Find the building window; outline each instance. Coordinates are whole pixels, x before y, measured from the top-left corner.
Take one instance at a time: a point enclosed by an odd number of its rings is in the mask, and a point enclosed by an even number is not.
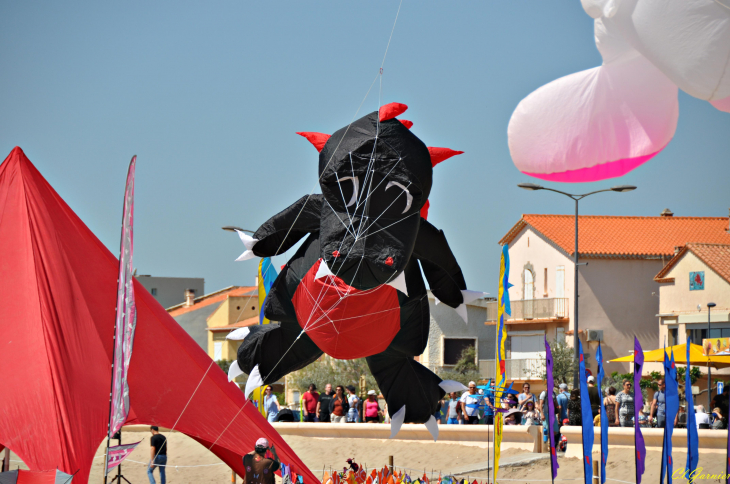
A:
[[[213,359],[216,361],[222,360],[222,354],[223,342],[214,342],[214,355]]]
[[[556,277],[555,298],[565,298],[565,267],[561,265],[556,267]]]
[[[669,346],[673,346],[678,344],[678,329],[676,328],[669,328],[668,335],[668,344]]]
[[[443,353],[442,364],[445,366],[452,366],[456,364],[460,358],[463,351],[468,348],[476,346],[476,338],[443,338]]]
[[[705,275],[704,271],[700,271],[696,272],[689,272],[690,286],[690,291],[700,290],[704,290]]]
[[[524,268],[524,285],[523,300],[529,300],[534,299],[534,277],[533,272],[528,268]]]
[[[150,292],[152,296],[157,296],[157,288],[151,288]]]
[[[300,396],[300,392],[298,391],[293,391],[292,394],[293,402],[298,405],[299,404]]]

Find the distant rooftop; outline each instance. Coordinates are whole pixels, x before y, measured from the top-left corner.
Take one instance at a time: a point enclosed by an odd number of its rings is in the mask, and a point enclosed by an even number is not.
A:
[[[680,217],[670,216],[665,210],[665,215],[653,217],[625,216],[579,216],[579,252],[582,257],[605,258],[641,258],[662,256],[672,258],[675,253],[675,248],[691,243],[720,244],[730,244],[729,217]],[[557,215],[525,214],[499,242],[503,245],[512,242],[524,227],[530,227],[553,242],[568,254],[573,255],[574,249],[575,217],[571,215]]]

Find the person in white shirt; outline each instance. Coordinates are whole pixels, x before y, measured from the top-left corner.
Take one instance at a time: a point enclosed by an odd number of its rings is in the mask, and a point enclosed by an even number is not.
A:
[[[468,385],[468,391],[463,394],[460,399],[465,424],[479,424],[479,408],[484,405],[484,395],[478,394],[475,381],[470,381]]]
[[[700,424],[705,424],[710,425],[710,419],[708,414],[707,414],[703,405],[699,405],[695,406],[696,413],[695,418],[698,429],[700,428]]]

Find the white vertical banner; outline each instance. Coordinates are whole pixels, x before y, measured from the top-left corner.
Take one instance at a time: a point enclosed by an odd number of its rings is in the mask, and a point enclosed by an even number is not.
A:
[[[110,410],[109,433],[109,439],[120,429],[126,420],[130,409],[127,377],[132,353],[134,336],[137,318],[134,293],[133,260],[134,185],[136,161],[135,155],[130,162],[126,183],[121,234],[116,312],[114,348]]]

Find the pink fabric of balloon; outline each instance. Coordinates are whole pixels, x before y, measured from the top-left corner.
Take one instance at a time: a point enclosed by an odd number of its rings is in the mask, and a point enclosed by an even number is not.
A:
[[[596,44],[604,59],[602,66],[566,76],[539,88],[520,102],[510,120],[508,128],[509,149],[516,167],[524,173],[541,179],[560,182],[591,182],[621,176],[649,160],[665,147],[675,133],[678,116],[677,87],[650,62],[633,49],[616,32],[610,31],[599,18],[595,23]]]
[[[727,96],[729,97],[716,101],[710,101],[711,104],[716,108],[721,111],[727,112],[730,113],[730,96]]]

